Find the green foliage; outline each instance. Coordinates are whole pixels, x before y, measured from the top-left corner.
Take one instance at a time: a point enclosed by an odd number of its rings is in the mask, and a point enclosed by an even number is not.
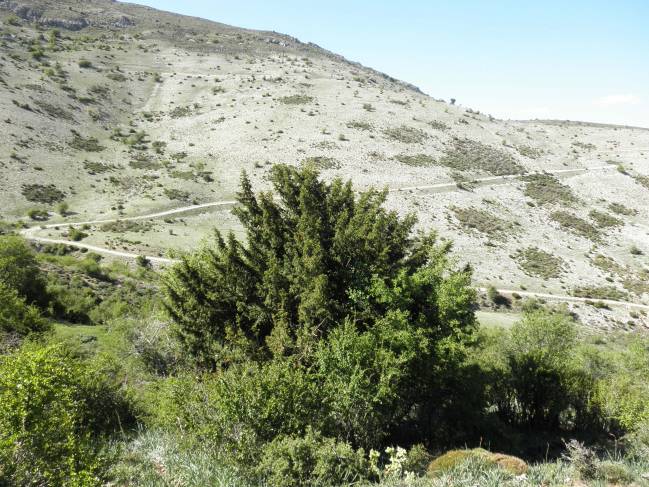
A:
[[[528,311],[522,320],[514,325],[511,331],[511,338],[505,350],[507,366],[509,370],[506,389],[508,393],[501,399],[501,413],[508,421],[535,429],[553,430],[580,428],[590,424],[597,412],[589,401],[594,389],[594,381],[579,366],[573,356],[577,343],[576,329],[571,317],[561,312],[548,313],[542,310]]]
[[[165,196],[171,200],[188,201],[190,196],[189,192],[187,191],[175,188],[165,188],[164,191]]]
[[[114,220],[116,221],[104,223],[100,226],[100,230],[103,232],[119,233],[132,232],[145,232],[151,228],[151,222],[144,222],[132,220]]]
[[[92,437],[112,431],[121,424],[128,425],[130,419],[120,393],[104,377],[105,370],[91,368],[75,359],[62,347],[55,345],[41,348],[29,347],[0,359],[0,465],[0,482],[10,485],[59,485],[86,486],[98,484],[101,460]]]
[[[264,446],[260,463],[256,469],[260,478],[269,485],[296,487],[309,485],[328,486],[335,486],[355,484],[368,479],[373,473],[372,466],[362,449],[354,450],[348,443],[340,442],[332,438],[326,438],[308,429],[304,435],[299,437],[279,437]]]
[[[645,338],[635,338],[624,350],[615,357],[614,363],[614,370],[598,383],[597,400],[606,414],[627,431],[639,431],[649,425],[649,341]],[[649,454],[649,441],[647,446]]]
[[[226,457],[240,465],[251,467],[258,462],[261,445],[271,441],[278,435],[298,435],[307,424],[319,429],[323,422],[321,392],[311,373],[294,361],[276,361],[266,364],[249,363],[234,367],[215,375],[206,375],[198,382],[190,376],[182,377],[169,381],[161,392],[162,399],[153,412],[158,424],[177,427],[219,447]]]
[[[641,175],[637,175],[633,177],[637,183],[646,188],[649,189],[649,176]]]
[[[33,252],[23,238],[16,236],[0,236],[0,282],[10,289],[14,289],[20,297],[24,298],[28,304],[38,304],[44,307],[48,301],[45,284]]]
[[[629,299],[628,293],[627,293],[612,286],[583,286],[576,288],[572,291],[572,295],[579,297],[594,299],[604,299],[620,301],[625,301]]]
[[[33,332],[42,332],[48,328],[47,322],[42,318],[39,310],[35,306],[27,304],[24,298],[20,297],[17,291],[0,282],[0,334],[15,334],[23,336]]]
[[[49,212],[46,210],[35,208],[28,210],[27,214],[30,219],[36,221],[45,221],[49,219]]]
[[[365,131],[371,131],[375,130],[371,123],[365,121],[357,120],[353,120],[355,121],[351,121],[347,122],[346,126],[351,129],[355,129]]]
[[[469,284],[468,273],[450,270],[447,261],[448,246],[438,246],[433,235],[412,237],[413,217],[401,218],[381,208],[387,193],[371,190],[356,198],[350,184],[337,180],[330,184],[319,181],[317,172],[310,168],[298,170],[284,166],[273,166],[271,179],[281,203],[265,192],[256,198],[245,174],[238,198],[240,205],[234,210],[247,232],[247,246],[230,234],[226,240],[217,233],[215,245],[183,259],[165,278],[168,311],[179,327],[180,336],[188,351],[205,365],[216,366],[222,359],[217,350],[234,346],[250,355],[269,357],[313,352],[316,342],[349,316],[360,329],[371,327],[391,311],[408,313],[428,337],[451,336],[473,326],[473,315],[463,307],[471,305],[470,292],[461,288]],[[410,299],[394,297],[394,290],[408,284]],[[459,293],[456,302],[446,292],[449,286],[456,286]]]
[[[56,208],[57,213],[64,217],[66,216],[69,210],[69,205],[67,202],[63,201],[58,204]]]
[[[611,203],[608,208],[613,212],[619,214],[619,215],[632,216],[637,214],[637,210],[627,207],[620,203]]]
[[[73,241],[80,241],[87,237],[89,235],[88,234],[79,229],[78,229],[74,227],[70,227],[68,231],[68,237]]]

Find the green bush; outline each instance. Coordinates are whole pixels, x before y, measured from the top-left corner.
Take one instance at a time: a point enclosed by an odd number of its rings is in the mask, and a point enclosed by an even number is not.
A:
[[[52,184],[48,185],[34,184],[27,184],[22,186],[22,194],[28,201],[46,204],[52,204],[61,201],[65,198],[65,193]]]
[[[516,424],[538,430],[552,431],[582,429],[590,427],[597,420],[599,412],[591,399],[595,390],[595,379],[578,363],[575,353],[577,346],[577,338],[576,329],[572,317],[562,312],[548,312],[543,309],[525,312],[524,318],[512,327],[510,339],[505,349],[508,371],[506,380],[509,391],[505,394],[506,400],[500,403],[503,418]]]
[[[328,486],[334,486],[355,484],[365,481],[374,476],[374,471],[365,453],[362,449],[355,450],[347,443],[324,437],[308,428],[304,436],[294,437],[278,437],[263,447],[261,460],[256,470],[260,478],[269,485],[296,487],[309,485]]]
[[[316,356],[316,365],[322,390],[327,402],[326,432],[368,449],[382,444],[393,427],[397,427],[408,415],[411,404],[421,397],[431,374],[426,365],[434,361],[429,339],[424,331],[415,324],[411,323],[406,313],[391,312],[367,332],[358,332],[353,324],[349,322],[334,330],[326,341],[322,342]]]
[[[27,214],[30,219],[36,221],[45,221],[49,219],[49,212],[46,210],[35,208],[34,209],[30,209]]]
[[[624,430],[632,432],[643,430],[649,422],[649,341],[644,338],[636,338],[621,352],[614,356],[614,370],[598,382],[597,401],[603,412]],[[649,442],[646,447],[649,449]]]
[[[0,281],[8,287],[17,291],[18,295],[24,298],[28,304],[36,304],[46,307],[48,298],[45,288],[45,283],[35,257],[34,253],[23,238],[18,236],[0,236]]]
[[[219,448],[228,461],[244,467],[250,467],[258,463],[261,446],[279,435],[298,435],[307,425],[319,429],[323,422],[323,404],[321,392],[308,370],[293,361],[278,361],[263,365],[251,363],[231,368],[221,373],[205,375],[198,381],[191,376],[184,376],[169,380],[159,393],[161,400],[152,412],[155,423],[163,426],[177,428]]]
[[[111,432],[121,425],[128,426],[130,420],[117,389],[106,381],[102,369],[95,370],[74,358],[61,346],[54,345],[45,347],[28,347],[0,359],[0,466],[0,483],[7,485],[55,485],[88,486],[98,484],[102,463],[96,444],[97,435]]]
[[[25,336],[33,332],[42,332],[48,328],[47,322],[42,318],[39,310],[35,306],[27,304],[24,298],[20,297],[15,289],[9,288],[0,281],[0,334],[16,334],[20,336]]]

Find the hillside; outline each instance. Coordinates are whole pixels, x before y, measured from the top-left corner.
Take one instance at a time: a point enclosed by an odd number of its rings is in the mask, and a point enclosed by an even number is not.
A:
[[[316,165],[326,179],[351,179],[357,188],[387,187],[389,208],[403,214],[415,212],[421,228],[432,229],[453,240],[456,259],[474,266],[476,286],[592,298],[593,304],[574,303],[570,305],[586,324],[611,329],[642,329],[649,326],[644,310],[600,304],[600,298],[646,305],[649,301],[649,129],[571,122],[498,120],[476,110],[429,97],[410,85],[349,61],[316,46],[273,32],[252,31],[107,0],[0,1],[0,105],[3,129],[0,133],[0,218],[10,222],[40,220],[29,234],[32,238],[69,239],[69,227],[38,229],[38,225],[118,219],[207,203],[231,201],[244,169],[256,187],[268,187],[267,172],[276,163]],[[196,247],[215,227],[241,232],[227,204],[157,218],[87,225],[83,244],[135,254],[170,256]],[[54,210],[63,201],[70,207],[62,216]]]

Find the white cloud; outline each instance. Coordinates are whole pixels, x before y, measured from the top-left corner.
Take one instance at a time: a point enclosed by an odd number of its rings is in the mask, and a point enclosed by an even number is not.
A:
[[[608,106],[629,105],[633,105],[637,104],[640,100],[637,96],[630,94],[614,94],[598,98],[593,103],[598,106]]]

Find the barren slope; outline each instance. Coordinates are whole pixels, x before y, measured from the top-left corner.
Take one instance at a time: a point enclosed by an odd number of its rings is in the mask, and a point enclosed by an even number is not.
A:
[[[70,204],[70,215],[49,214],[50,223],[101,220],[155,212],[200,203],[233,199],[242,168],[259,187],[267,187],[266,174],[274,163],[315,164],[326,178],[351,178],[357,187],[384,186],[390,187],[389,205],[402,213],[417,212],[422,228],[434,228],[454,241],[458,260],[474,265],[477,285],[643,303],[649,299],[649,130],[556,121],[499,121],[473,110],[424,95],[411,86],[349,62],[322,49],[279,34],[250,31],[113,1],[0,1],[0,124],[0,218],[11,221],[26,220],[29,209],[53,210],[61,200]],[[237,224],[226,206],[127,224],[91,224],[83,243],[130,252],[165,255],[169,249],[192,249],[216,226],[237,231]],[[646,316],[622,309],[609,310],[581,304],[572,307],[592,324],[633,329],[649,326]],[[68,228],[47,228],[32,234],[65,239]]]

